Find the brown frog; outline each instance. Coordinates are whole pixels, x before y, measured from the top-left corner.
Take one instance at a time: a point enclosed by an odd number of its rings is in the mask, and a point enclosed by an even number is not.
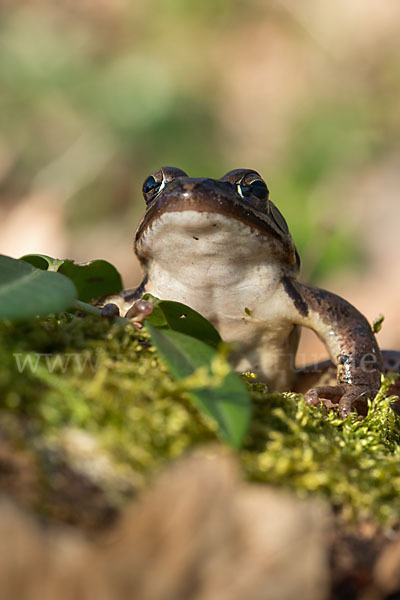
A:
[[[400,366],[400,353],[385,353],[385,365],[374,335],[366,318],[351,304],[333,293],[298,282],[300,259],[284,218],[278,209],[270,200],[266,183],[255,170],[243,169],[230,171],[220,179],[192,178],[178,168],[163,167],[145,180],[143,187],[146,212],[136,231],[135,250],[146,275],[137,290],[127,290],[117,297],[111,297],[106,301],[116,305],[123,316],[132,314],[131,306],[147,292],[159,298],[181,302],[196,310],[213,323],[225,341],[235,343],[231,358],[234,368],[239,371],[252,370],[274,391],[301,389],[312,371],[320,372],[322,365],[300,372],[293,367],[301,327],[311,328],[324,343],[336,368],[336,384],[312,387],[305,396],[310,405],[324,402],[327,406],[338,405],[341,416],[347,416],[353,406],[365,414],[368,398],[373,398],[379,387],[384,369],[398,370]]]

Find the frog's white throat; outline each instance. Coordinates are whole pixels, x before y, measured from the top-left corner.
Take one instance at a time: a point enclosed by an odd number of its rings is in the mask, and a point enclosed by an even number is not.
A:
[[[251,293],[265,293],[276,287],[285,267],[279,259],[281,254],[279,240],[252,228],[232,217],[216,213],[187,210],[179,212],[166,212],[159,216],[143,233],[137,244],[137,252],[146,262],[149,279],[146,290],[161,298],[181,301],[200,309],[206,298],[212,303],[212,298],[221,294],[237,296],[240,291]]]

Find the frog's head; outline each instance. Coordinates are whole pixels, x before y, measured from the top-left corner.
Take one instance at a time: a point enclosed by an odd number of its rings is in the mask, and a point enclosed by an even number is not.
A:
[[[256,171],[248,169],[238,169],[229,172],[220,179],[202,178],[190,178],[180,168],[164,167],[148,177],[143,184],[143,193],[146,204],[146,212],[136,232],[135,251],[142,264],[159,257],[161,252],[168,261],[169,254],[172,261],[178,253],[199,257],[220,255],[225,258],[230,257],[234,260],[255,260],[259,262],[269,261],[282,264],[289,272],[297,273],[299,266],[299,258],[284,217],[270,200],[267,184]]]

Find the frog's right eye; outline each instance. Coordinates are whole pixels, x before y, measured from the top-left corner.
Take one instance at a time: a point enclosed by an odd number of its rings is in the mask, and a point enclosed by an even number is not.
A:
[[[143,185],[143,195],[145,200],[147,204],[152,201],[163,188],[165,184],[164,179],[157,181],[155,177],[151,174],[145,181]]]
[[[159,185],[156,181],[153,176],[149,176],[145,181],[143,185],[143,192],[146,194],[154,190],[154,188],[158,187]]]

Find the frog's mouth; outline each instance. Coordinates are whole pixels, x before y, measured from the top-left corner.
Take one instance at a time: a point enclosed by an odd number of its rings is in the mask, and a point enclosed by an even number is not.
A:
[[[140,260],[145,261],[149,258],[156,256],[161,252],[175,254],[180,251],[200,254],[215,254],[217,249],[220,253],[227,252],[239,258],[244,253],[248,254],[262,251],[265,256],[279,255],[296,262],[294,246],[289,234],[285,236],[268,215],[247,204],[236,191],[234,186],[228,182],[206,179],[179,178],[169,184],[160,197],[155,199],[148,207],[145,215],[137,230],[135,242],[135,250]]]

